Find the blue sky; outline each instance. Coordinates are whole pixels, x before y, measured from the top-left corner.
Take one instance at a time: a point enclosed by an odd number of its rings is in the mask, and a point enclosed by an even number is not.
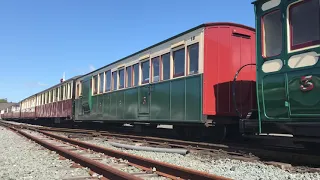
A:
[[[54,0],[50,1],[38,0],[26,1],[11,0],[0,2],[0,93],[0,98],[8,98],[8,100],[17,102],[26,97],[58,83],[65,71],[67,79],[73,76],[86,73],[175,35],[205,22],[213,22],[224,21],[240,23],[254,27],[254,10],[250,0],[232,0],[228,1],[206,0],[161,0],[157,1],[145,0],[97,0],[93,1],[83,0]]]

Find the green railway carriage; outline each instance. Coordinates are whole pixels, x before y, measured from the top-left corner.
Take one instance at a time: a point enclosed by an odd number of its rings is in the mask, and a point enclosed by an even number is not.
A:
[[[254,63],[255,35],[254,29],[242,25],[230,23],[210,23],[201,25],[136,53],[83,76],[76,81],[75,116],[75,121],[101,121],[115,123],[125,123],[172,124],[177,127],[201,125],[213,126],[215,124],[235,124],[239,123],[233,108],[231,96],[231,84],[235,71],[242,65],[249,63]],[[239,82],[239,88],[243,96],[239,96],[237,103],[243,103],[241,111],[248,112],[255,103],[254,88],[255,68],[247,68],[240,78],[243,82]]]
[[[51,119],[80,121],[84,122],[97,121],[121,124],[148,124],[152,125],[169,124],[184,134],[202,135],[208,131],[218,137],[225,137],[227,128],[232,127],[230,132],[241,132],[245,135],[272,133],[284,133],[299,137],[303,136],[308,137],[308,141],[315,142],[320,135],[320,100],[318,96],[320,92],[320,65],[319,61],[320,51],[320,0],[258,0],[254,2],[256,29],[233,23],[210,23],[201,25],[142,50],[85,75],[76,77],[56,85],[40,93],[31,96],[21,102],[20,119],[45,120]],[[201,129],[193,127],[213,127]]]
[[[320,137],[319,127],[320,123],[320,63],[318,62],[320,54],[320,0],[259,0],[254,3],[256,16],[257,48],[257,73],[258,115],[258,121],[253,118],[253,120],[247,119],[243,120],[244,132],[275,133],[289,133],[295,136],[299,136]]]

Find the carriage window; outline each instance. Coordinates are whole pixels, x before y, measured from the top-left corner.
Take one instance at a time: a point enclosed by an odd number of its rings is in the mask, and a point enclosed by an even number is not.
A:
[[[67,89],[66,94],[66,99],[69,99],[70,97],[70,91],[71,89],[70,84],[68,84],[66,85]]]
[[[71,83],[69,83],[68,86],[68,99],[71,99]]]
[[[49,98],[48,103],[51,103],[52,101],[52,92],[50,91],[47,93],[49,94]]]
[[[69,99],[69,93],[70,89],[69,84],[66,84],[66,99]],[[98,80],[98,77],[97,78]]]
[[[124,87],[124,69],[120,69],[122,70],[119,70],[119,89],[125,88]]]
[[[82,81],[80,81],[79,88],[79,96],[82,96]]]
[[[58,88],[54,91],[56,91],[56,101],[59,101],[59,88]]]
[[[133,72],[134,78],[133,76],[134,80],[134,86],[138,86],[139,82],[139,64],[135,64],[133,67],[134,74]]]
[[[98,90],[98,76],[97,75],[93,77],[93,95],[96,95]]]
[[[70,92],[69,84],[66,84],[66,99],[69,99],[69,90]]]
[[[170,53],[169,53],[162,55],[162,62],[163,76],[163,80],[171,79],[170,78]]]
[[[64,87],[64,100],[68,99],[67,98],[67,84],[65,84]]]
[[[67,84],[65,84],[64,87],[64,100],[68,99],[67,98]]]
[[[65,100],[65,88],[66,90],[65,85],[62,85],[61,87],[62,91],[61,89],[62,95],[62,99]]]
[[[99,76],[99,93],[103,93],[104,83],[104,73],[100,73]]]
[[[183,76],[184,74],[185,57],[185,50],[184,48],[173,52],[174,71],[174,77],[176,77]]]
[[[142,79],[141,83],[144,84],[149,82],[149,61],[146,61],[141,63],[142,75]]]
[[[56,102],[56,95],[55,94],[56,92],[54,88],[52,91],[53,99],[52,103],[53,102]]]
[[[189,74],[194,74],[198,73],[198,69],[199,53],[199,43],[198,43],[188,46],[188,50],[189,66]]]
[[[127,67],[126,70],[127,77],[126,78],[127,87],[131,87],[132,85],[132,67],[130,66],[131,67]]]
[[[306,0],[299,3],[295,4],[291,6],[289,11],[290,17],[290,25],[292,40],[291,45],[291,49],[296,49],[305,47],[315,45],[320,43],[320,17],[319,19],[320,11],[320,4],[319,0]]]
[[[159,75],[160,70],[159,61],[159,57],[155,57],[157,58],[153,58],[152,61],[152,75],[153,73],[152,77],[152,81],[154,82],[158,82],[160,80]]]
[[[117,90],[117,71],[113,72],[112,71],[112,76],[113,78],[112,77],[113,81],[113,90]]]
[[[76,89],[76,97],[79,97],[80,95],[80,84],[77,84]]]
[[[106,91],[110,91],[111,89],[111,71],[110,70],[106,72],[106,88],[105,86]]]
[[[264,48],[263,52],[263,56],[266,57],[270,57],[275,56],[280,54],[282,50],[282,31],[281,14],[279,10],[277,10],[268,14],[263,17],[263,39],[264,39],[262,47]]]
[[[63,97],[63,86],[61,86],[60,89],[60,100],[64,100]]]
[[[46,92],[45,95],[45,104],[49,103],[48,102],[48,92]]]

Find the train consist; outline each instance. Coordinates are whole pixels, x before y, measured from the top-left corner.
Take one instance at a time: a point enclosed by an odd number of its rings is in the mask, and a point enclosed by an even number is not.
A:
[[[284,133],[316,139],[320,136],[318,120],[320,116],[320,99],[316,94],[320,92],[320,74],[318,61],[320,48],[319,0],[259,0],[254,2],[256,18],[256,29],[239,24],[231,23],[209,23],[201,25],[142,50],[85,75],[77,76],[31,96],[21,101],[21,110],[15,113],[8,112],[1,118],[8,119],[52,120],[56,122],[67,121],[80,121],[84,122],[97,121],[115,124],[151,125],[166,124],[173,125],[178,132],[184,135],[209,134],[220,139],[224,137],[228,132],[232,134],[238,132],[243,134]]]

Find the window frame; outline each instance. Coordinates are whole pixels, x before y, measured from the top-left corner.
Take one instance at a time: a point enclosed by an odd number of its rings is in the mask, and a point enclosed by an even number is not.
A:
[[[49,90],[49,104],[52,103],[52,92],[53,91]]]
[[[271,14],[278,12],[280,12],[280,19],[281,17],[281,13],[282,13],[280,9],[278,8],[277,8],[263,15],[260,20],[261,22],[261,28],[260,32],[261,36],[260,40],[261,42],[261,54],[264,59],[273,58],[278,56],[282,54],[284,47],[283,49],[284,42],[283,44],[283,40],[281,40],[281,49],[280,53],[277,54],[272,56],[268,56],[266,55],[266,51],[265,34],[265,28],[264,17]],[[283,39],[284,34],[283,33],[284,24],[282,20],[281,23],[281,27],[280,27],[282,39]]]
[[[172,78],[176,78],[183,77],[186,75],[186,49],[185,45],[182,45],[177,47],[173,49],[172,50],[172,64],[173,66],[169,68],[172,68],[173,72],[172,71],[172,75],[173,73]],[[184,69],[183,73],[177,73],[176,75],[175,70],[175,62],[174,53],[178,51],[181,51],[179,50],[184,50],[184,56],[183,71]]]
[[[297,51],[303,49],[308,49],[313,48],[319,46],[320,46],[320,37],[318,40],[310,41],[302,43],[295,45],[293,45],[293,30],[291,22],[292,16],[291,8],[293,8],[309,1],[311,0],[299,0],[301,1],[297,1],[290,4],[289,5],[287,8],[288,24],[288,30],[289,34],[288,41],[289,39],[288,47],[290,52],[295,51]],[[319,8],[319,13],[320,11],[320,6]],[[320,13],[319,14],[320,16]],[[320,27],[319,28],[320,30]]]
[[[136,87],[140,85],[140,70],[141,72],[140,67],[140,63],[136,63],[132,65],[132,75],[133,73],[132,80],[133,82],[132,87]],[[135,67],[135,66],[139,68],[136,69],[138,70],[137,75],[138,80],[137,78],[137,85],[136,83],[135,79],[136,81],[136,76],[135,72],[136,74]]]
[[[171,65],[172,67],[171,63],[172,65],[171,60],[171,52],[168,52],[163,54],[160,56],[161,66],[160,64],[161,68],[161,71],[160,69],[161,75],[161,80],[159,81],[166,81],[171,79],[171,69],[172,69]],[[163,62],[164,64],[163,57],[164,56],[165,56],[168,55],[169,59],[169,75],[168,79],[164,79],[164,67]]]
[[[64,99],[63,93],[64,95],[63,90],[63,85],[62,85],[58,88],[60,89],[59,93],[60,97],[59,95],[59,100],[61,101],[65,100]]]
[[[111,90],[112,88],[112,91],[114,91],[118,90],[118,71],[116,70],[115,70],[111,72],[112,86]],[[115,76],[117,79],[116,78],[116,83],[115,85],[114,78],[114,74],[117,76]]]
[[[98,94],[98,83],[99,79],[98,74],[94,75],[92,77],[92,87],[91,85],[92,89],[92,95],[94,96]],[[96,81],[97,79],[97,83]]]
[[[118,78],[117,76],[118,82],[117,87],[118,85],[118,90],[123,89],[126,87],[125,84],[126,80],[125,82],[125,69],[127,68],[124,67],[120,67],[122,68],[117,69],[117,74]],[[123,69],[123,87],[120,87],[120,71],[122,71]]]
[[[105,83],[104,92],[108,92],[112,91],[112,74],[111,70],[108,70],[104,72],[105,76]],[[108,80],[107,75],[108,71],[110,73],[110,77]],[[109,89],[108,89],[107,85],[108,87],[108,83],[110,83],[110,85]]]
[[[157,56],[156,56],[152,58],[151,57],[150,63],[151,61],[151,67],[150,65],[151,69],[150,67],[151,74],[150,72],[151,83],[156,83],[161,81],[161,55]],[[154,63],[153,63],[156,58],[158,61],[158,67],[159,65],[158,73],[159,71],[158,77],[158,81],[155,82],[154,79]]]
[[[98,93],[96,94],[102,94],[106,91],[104,89],[105,87],[105,73],[104,72],[100,72],[99,74],[98,72]],[[101,85],[101,73],[103,77],[103,82],[102,83],[104,84]],[[102,91],[99,90],[101,90],[101,86],[102,86]]]
[[[194,75],[199,74],[199,70],[200,54],[200,43],[198,42],[194,42],[196,43],[188,44],[186,48],[187,50],[187,55],[186,60],[187,58],[187,65],[186,63],[187,69],[187,75]],[[197,72],[195,72],[191,74],[190,71],[190,50],[189,50],[191,46],[193,46],[196,45],[198,46],[198,57],[197,61],[198,65]]]
[[[140,73],[141,71],[140,76],[140,82],[138,82],[142,85],[149,84],[150,82],[150,58],[146,59],[141,60],[139,64],[140,64]],[[143,75],[143,66],[142,64],[145,63],[149,63],[148,74],[149,75],[148,80],[144,80]]]
[[[68,99],[71,99],[71,93],[72,89],[71,91],[72,87],[71,83],[68,83]]]
[[[53,102],[56,102],[56,94],[55,87],[52,91],[53,98]]]
[[[125,73],[125,87],[128,88],[134,87],[133,86],[133,66],[131,65],[124,68],[126,69]],[[129,79],[128,69],[130,69],[130,74],[131,78],[130,82],[129,82],[128,78]],[[129,85],[130,84],[130,87]]]
[[[55,90],[55,94],[56,98],[55,96],[55,102],[58,102],[59,100],[59,87],[56,87]]]
[[[64,100],[67,100],[67,84],[64,84]]]
[[[48,92],[45,92],[45,104],[48,104]]]
[[[83,82],[82,79],[79,83],[79,97],[83,96],[82,95],[82,86]]]

